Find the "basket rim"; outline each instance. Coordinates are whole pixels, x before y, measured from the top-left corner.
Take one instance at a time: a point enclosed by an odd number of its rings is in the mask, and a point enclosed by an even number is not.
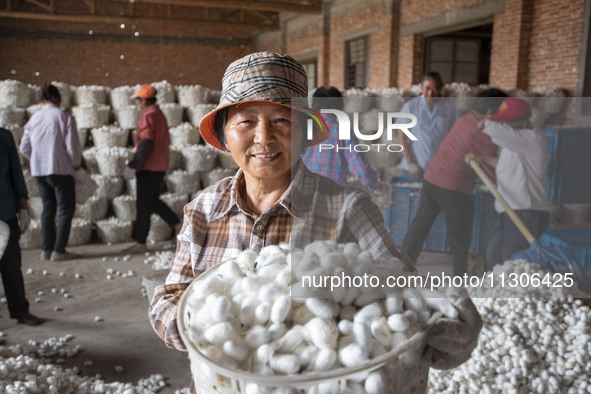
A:
[[[367,360],[359,365],[351,367],[344,367],[317,373],[282,375],[262,375],[236,369],[227,368],[203,354],[198,348],[188,337],[184,314],[189,296],[195,283],[202,281],[213,274],[226,262],[222,263],[205,271],[188,286],[181,298],[177,308],[177,327],[182,340],[190,353],[220,374],[233,379],[255,381],[259,384],[280,387],[296,384],[313,384],[330,379],[341,379],[349,377],[364,371],[370,371],[380,367],[414,347],[423,339],[436,321],[443,316],[441,312],[435,312],[426,324],[423,330],[417,332],[398,346],[386,353],[372,359]]]

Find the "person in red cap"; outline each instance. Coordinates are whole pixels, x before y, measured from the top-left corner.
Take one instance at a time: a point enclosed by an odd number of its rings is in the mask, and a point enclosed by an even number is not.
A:
[[[538,131],[528,128],[531,107],[526,101],[515,98],[508,98],[503,101],[497,113],[480,123],[480,129],[492,139],[501,149],[498,157],[483,156],[470,153],[465,157],[467,164],[472,160],[486,163],[494,167],[497,179],[497,189],[535,237],[539,237],[549,226],[549,203],[544,184],[544,179],[548,161],[546,137]],[[492,270],[494,266],[508,260],[515,252],[529,248],[529,244],[508,216],[501,204],[497,200],[494,207],[499,214],[486,253],[488,269]]]
[[[136,131],[136,149],[134,157],[127,165],[134,170],[137,184],[137,195],[136,202],[137,216],[135,224],[135,244],[124,250],[125,253],[142,253],[147,250],[146,241],[149,231],[151,214],[156,213],[179,233],[181,225],[179,218],[164,202],[159,199],[160,186],[169,165],[169,131],[166,118],[156,103],[156,90],[149,84],[139,85],[138,89],[132,97],[141,111],[140,119]]]

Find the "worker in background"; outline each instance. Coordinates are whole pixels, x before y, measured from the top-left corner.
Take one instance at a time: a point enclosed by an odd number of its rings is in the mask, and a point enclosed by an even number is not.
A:
[[[137,214],[135,225],[135,244],[123,250],[127,253],[142,253],[147,250],[146,241],[149,231],[151,214],[156,213],[163,219],[175,230],[175,234],[180,231],[181,225],[179,218],[159,197],[161,184],[169,164],[169,130],[165,116],[156,103],[156,90],[149,84],[139,85],[139,89],[132,96],[141,112],[136,132],[135,154],[132,160],[128,162],[128,166],[135,171],[137,190],[136,206]]]
[[[437,151],[442,141],[456,121],[458,117],[457,109],[452,101],[441,97],[442,81],[439,73],[432,71],[424,74],[421,84],[421,95],[406,102],[401,109],[401,113],[409,113],[417,117],[417,125],[409,129],[417,139],[416,141],[409,140],[403,130],[398,130],[398,142],[402,147],[403,160],[401,165],[406,175],[415,180],[421,180],[426,169],[432,157]],[[408,123],[408,118],[400,118],[397,123]]]
[[[349,148],[358,144],[358,140],[352,132],[349,140],[339,140],[339,126],[334,114],[322,114],[330,131],[330,135],[324,143],[335,147],[334,149],[326,149],[321,151],[317,146],[308,147],[302,155],[303,162],[311,171],[331,179],[342,186],[346,186],[349,174],[353,174],[360,180],[362,184],[381,198],[386,198],[391,189],[385,184],[379,182],[378,176],[371,166],[363,152],[359,152]],[[337,88],[330,86],[323,86],[315,90],[312,100],[312,108],[319,112],[323,108],[343,110],[343,96]]]
[[[35,178],[43,204],[42,221],[42,232],[43,242],[41,256],[41,260],[61,261],[81,257],[65,250],[68,240],[76,204],[75,193],[75,172],[81,168],[81,149],[75,120],[72,115],[60,109],[61,97],[59,91],[55,86],[48,84],[43,87],[41,95],[42,109],[34,114],[24,127],[24,133],[20,146],[20,151],[30,162],[31,173]],[[59,209],[58,225],[56,230],[55,218],[58,207]]]
[[[454,275],[460,276],[466,274],[474,211],[474,200],[473,191],[476,174],[465,161],[466,154],[473,153],[496,157],[498,148],[487,134],[482,133],[478,127],[479,122],[496,112],[507,94],[497,89],[489,89],[480,93],[475,101],[474,110],[459,118],[441,144],[439,149],[430,162],[426,170],[418,208],[415,216],[409,227],[400,249],[416,264],[424,242],[437,216],[442,212],[447,226],[447,233],[452,254]],[[488,171],[494,176],[494,170],[489,167]]]
[[[4,224],[0,230],[0,243],[5,244],[4,253],[0,252],[0,271],[10,317],[16,319],[19,323],[31,326],[36,326],[42,324],[43,320],[29,313],[29,303],[25,296],[25,287],[21,267],[21,251],[19,243],[20,235],[26,231],[30,223],[27,201],[28,197],[26,186],[18,156],[17,149],[12,134],[7,130],[0,127],[0,225]]]
[[[490,137],[501,149],[498,157],[469,153],[465,158],[467,164],[472,160],[485,163],[495,168],[498,191],[520,218],[536,239],[549,227],[549,213],[550,205],[544,185],[544,179],[548,161],[547,144],[546,137],[538,131],[528,128],[531,111],[530,105],[526,101],[514,98],[507,98],[501,105],[498,111],[488,119],[480,122],[479,130]],[[492,270],[495,265],[503,263],[518,251],[528,249],[529,243],[508,216],[500,202],[496,200],[495,208],[498,213],[494,229],[487,248],[486,254],[488,269]]]

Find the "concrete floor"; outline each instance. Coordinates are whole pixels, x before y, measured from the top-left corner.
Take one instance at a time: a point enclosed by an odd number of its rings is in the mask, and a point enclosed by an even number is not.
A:
[[[167,394],[190,385],[189,354],[166,348],[153,331],[148,318],[148,300],[142,293],[142,276],[152,270],[152,265],[143,263],[147,256],[134,254],[127,262],[123,260],[124,254],[119,251],[130,244],[122,244],[110,246],[97,243],[68,248],[72,252],[82,254],[85,258],[63,262],[40,261],[40,250],[23,250],[23,270],[31,313],[47,320],[45,324],[35,327],[20,325],[8,317],[6,306],[0,307],[0,330],[3,334],[4,345],[27,344],[30,339],[41,342],[49,338],[72,334],[75,338],[69,342],[68,349],[78,345],[83,349],[74,357],[65,359],[64,367],[78,367],[82,375],[93,376],[99,373],[106,382],[130,382],[135,385],[139,379],[146,378],[153,374],[162,374],[169,385],[162,392]],[[422,252],[418,263],[419,273],[452,272],[451,257],[448,253]],[[171,241],[149,246],[152,251],[175,248]],[[119,271],[120,275],[113,274],[111,280],[107,279],[108,269]],[[116,372],[114,366],[123,366],[123,372]],[[133,276],[123,277],[129,270],[133,271]],[[72,296],[67,298],[61,293],[62,289]],[[85,366],[85,361],[92,361],[93,366]],[[103,321],[94,321],[98,315]]]

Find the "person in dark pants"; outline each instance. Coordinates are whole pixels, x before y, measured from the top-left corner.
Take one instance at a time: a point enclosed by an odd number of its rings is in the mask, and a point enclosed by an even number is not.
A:
[[[147,250],[146,241],[149,231],[151,214],[156,213],[170,225],[178,233],[181,228],[180,220],[172,210],[163,202],[159,198],[160,187],[169,163],[169,131],[166,119],[156,102],[156,91],[150,84],[140,85],[137,91],[132,97],[141,111],[140,119],[136,131],[136,149],[134,157],[127,165],[136,171],[137,193],[136,203],[137,215],[135,226],[135,244],[123,251],[127,253],[141,253]]]
[[[442,142],[437,152],[431,160],[425,172],[423,187],[417,212],[404,238],[401,249],[416,264],[424,242],[437,216],[442,212],[447,226],[448,235],[453,261],[453,272],[457,277],[466,273],[470,246],[474,206],[473,190],[476,174],[465,161],[465,155],[471,152],[488,156],[496,156],[498,148],[489,137],[478,129],[479,122],[496,112],[507,94],[497,89],[489,89],[482,92],[476,100],[473,111],[464,115],[458,119]],[[488,171],[494,178],[494,171],[489,167]]]
[[[29,313],[29,303],[25,295],[24,279],[21,270],[21,250],[19,244],[20,234],[26,230],[30,222],[27,207],[27,191],[14,140],[11,134],[8,130],[0,128],[0,220],[6,223],[9,229],[8,238],[4,253],[0,253],[0,271],[10,316],[12,318],[17,319],[18,323],[34,326],[42,324],[43,320]]]
[[[41,259],[56,261],[66,260],[81,257],[65,250],[68,240],[76,203],[75,196],[74,176],[76,171],[81,168],[81,147],[78,136],[75,120],[72,115],[60,109],[61,95],[55,86],[49,84],[43,87],[41,101],[43,108],[32,116],[24,128],[24,133],[20,146],[21,153],[30,160],[31,174],[35,177],[43,203],[42,224],[43,241]],[[59,211],[58,225],[56,231],[55,218],[58,207]]]

